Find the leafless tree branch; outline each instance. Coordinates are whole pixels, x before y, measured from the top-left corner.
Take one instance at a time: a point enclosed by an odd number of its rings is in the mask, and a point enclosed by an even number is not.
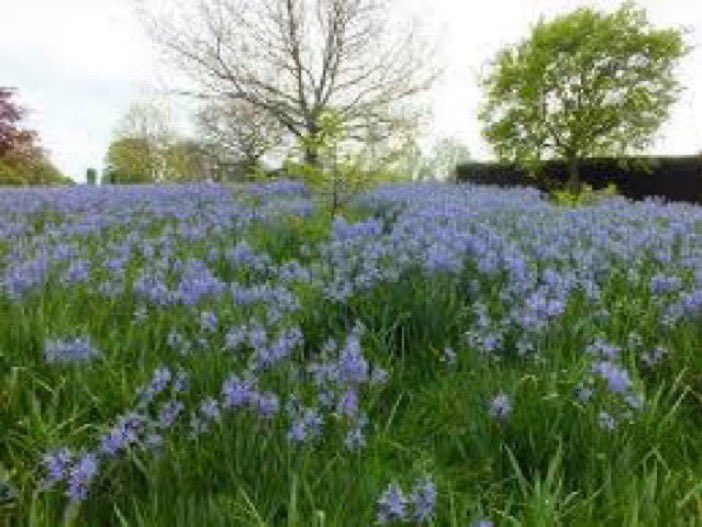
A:
[[[142,0],[144,18],[155,41],[192,81],[198,96],[241,101],[274,119],[295,137],[305,137],[318,131],[320,117],[329,109],[341,114],[349,128],[354,129],[380,116],[393,104],[402,104],[429,88],[437,74],[431,66],[429,49],[409,24],[391,24],[397,12],[391,0],[174,0],[165,6],[154,0]]]

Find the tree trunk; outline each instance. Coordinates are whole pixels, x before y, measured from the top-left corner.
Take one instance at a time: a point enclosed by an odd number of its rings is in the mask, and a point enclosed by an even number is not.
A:
[[[338,170],[337,155],[337,149],[335,145],[333,152],[332,175],[332,205],[331,214],[333,218],[336,217],[336,214],[339,207]]]
[[[568,190],[575,192],[579,192],[581,187],[579,175],[578,159],[574,156],[567,158],[567,169],[568,173],[567,186]]]
[[[318,149],[315,145],[306,145],[304,151],[304,160],[305,164],[313,167],[317,168],[321,166]]]

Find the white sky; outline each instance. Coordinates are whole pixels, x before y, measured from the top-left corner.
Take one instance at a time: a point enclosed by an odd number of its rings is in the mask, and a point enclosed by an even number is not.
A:
[[[131,0],[1,0],[3,18],[0,33],[0,85],[18,87],[22,101],[31,111],[29,121],[39,132],[54,161],[65,174],[83,182],[87,167],[102,169],[104,156],[115,126],[132,101],[157,93],[167,85],[168,70],[159,65],[151,44],[133,15]],[[404,0],[407,6],[420,13],[438,47],[437,59],[445,70],[445,75],[433,91],[434,117],[432,136],[455,136],[463,140],[475,158],[490,158],[490,151],[481,138],[476,114],[481,100],[481,92],[476,82],[481,70],[500,48],[527,35],[530,27],[543,15],[549,17],[586,4],[608,9],[620,4],[614,0]],[[690,154],[702,151],[702,49],[696,49],[686,58],[681,70],[681,79],[687,88],[670,121],[661,133],[653,153]],[[690,29],[689,42],[698,47],[702,38],[702,0],[640,0],[654,23],[660,25],[684,25]],[[182,129],[187,114],[180,111]]]

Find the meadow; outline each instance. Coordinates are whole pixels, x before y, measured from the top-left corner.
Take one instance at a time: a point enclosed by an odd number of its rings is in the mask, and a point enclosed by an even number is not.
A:
[[[559,207],[534,190],[439,184],[398,184],[377,188],[351,202],[337,219],[299,182],[281,181],[233,189],[215,185],[92,187],[0,191],[0,524],[11,526],[369,526],[373,525],[496,526],[694,526],[702,523],[702,207],[612,198],[585,207]]]

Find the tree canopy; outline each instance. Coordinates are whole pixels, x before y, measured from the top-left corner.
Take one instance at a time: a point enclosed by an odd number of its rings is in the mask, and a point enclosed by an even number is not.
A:
[[[481,112],[485,136],[501,158],[531,166],[544,159],[559,158],[568,161],[570,185],[578,187],[578,159],[595,155],[619,155],[644,148],[650,144],[655,133],[666,119],[681,90],[674,70],[686,51],[682,30],[674,28],[659,29],[652,26],[643,10],[630,3],[626,3],[614,12],[603,12],[590,8],[582,8],[548,22],[539,21],[527,40],[500,51],[484,80],[486,100]]]
[[[157,171],[156,162],[152,154],[152,150],[147,139],[142,137],[124,137],[114,140],[110,145],[105,159],[106,165],[103,177],[103,183],[116,184],[149,183],[154,183]]]

